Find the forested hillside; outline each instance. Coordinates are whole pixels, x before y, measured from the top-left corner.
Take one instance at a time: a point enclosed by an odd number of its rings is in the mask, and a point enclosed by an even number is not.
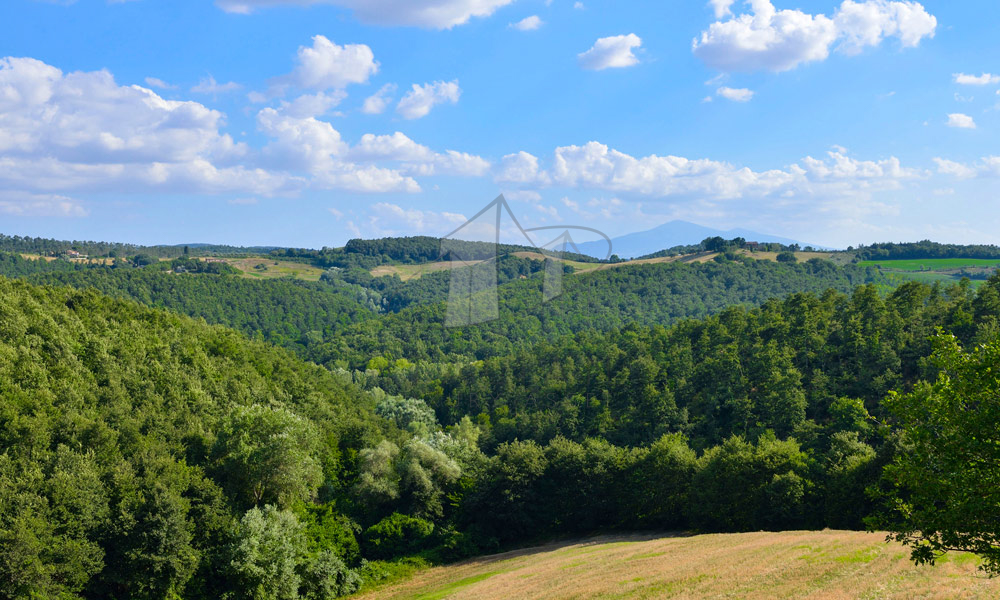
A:
[[[955,334],[964,344],[975,345],[993,338],[998,332],[1000,282],[996,277],[976,294],[969,286],[933,287],[910,281],[883,299],[872,285],[860,287],[848,295],[829,290],[821,294],[801,293],[751,309],[733,307],[705,320],[686,320],[670,328],[631,325],[604,333],[589,331],[487,356],[484,360],[396,365],[390,360],[372,360],[365,382],[391,392],[424,398],[446,423],[470,414],[489,430],[484,440],[492,443],[530,439],[544,443],[558,436],[579,440],[597,436],[623,445],[645,445],[667,432],[684,432],[696,448],[712,447],[733,435],[755,438],[768,430],[806,443],[817,438],[817,425],[855,423],[859,433],[872,434],[876,420],[887,417],[881,403],[891,389],[906,388],[919,378],[933,379],[934,371],[925,364],[937,327]]]
[[[70,286],[81,289],[92,288],[110,296],[132,299],[150,306],[164,308],[186,315],[203,318],[210,323],[225,325],[275,344],[301,350],[332,334],[344,326],[377,315],[382,309],[381,296],[356,285],[340,285],[279,279],[258,281],[229,276],[206,274],[172,274],[156,270],[91,268],[86,270],[63,273],[44,273],[27,277],[33,283]]]
[[[336,555],[350,561],[353,534],[332,509],[347,496],[359,467],[359,451],[383,439],[388,428],[371,412],[372,400],[332,373],[228,330],[88,292],[30,286],[0,278],[0,515],[0,597],[64,598],[80,593],[92,598],[217,597],[223,592],[252,589],[260,578],[261,560],[282,557],[303,574],[302,586],[308,587],[309,574],[331,570],[349,575]],[[245,553],[243,546],[284,531],[285,555],[266,557]]]
[[[875,268],[852,266],[839,267],[827,261],[813,260],[803,264],[778,263],[748,259],[722,260],[705,263],[667,263],[630,265],[563,279],[563,294],[547,304],[542,302],[543,279],[540,274],[499,288],[500,319],[480,325],[455,329],[444,329],[445,303],[428,304],[343,329],[341,333],[314,349],[309,357],[320,362],[362,368],[372,357],[403,358],[413,361],[471,360],[511,354],[515,349],[576,332],[605,331],[635,323],[642,326],[669,325],[680,319],[705,317],[735,305],[754,306],[795,292],[834,289],[846,293],[858,285],[872,283],[888,288],[890,281]]]

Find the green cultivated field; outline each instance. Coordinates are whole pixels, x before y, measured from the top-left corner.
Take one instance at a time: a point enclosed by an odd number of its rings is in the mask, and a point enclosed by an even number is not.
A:
[[[875,266],[885,269],[911,272],[924,271],[937,271],[970,268],[995,268],[1000,267],[1000,259],[978,259],[946,258],[944,259],[919,259],[864,261],[857,263],[862,266]]]
[[[476,559],[453,565],[428,569],[403,582],[359,594],[360,599],[436,600],[451,599],[503,600],[511,598],[568,599],[740,598],[744,599],[809,598],[814,600],[904,598],[940,599],[1000,597],[1000,580],[987,578],[977,571],[978,558],[967,554],[947,555],[933,567],[916,567],[908,560],[908,551],[900,545],[884,543],[884,534],[827,530],[703,535],[685,537],[609,536],[578,542],[562,543]]]

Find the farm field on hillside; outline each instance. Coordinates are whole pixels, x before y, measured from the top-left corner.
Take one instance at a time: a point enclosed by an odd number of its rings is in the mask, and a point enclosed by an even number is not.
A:
[[[317,281],[323,273],[323,269],[304,263],[278,260],[260,257],[261,258],[243,258],[235,259],[225,258],[225,262],[241,271],[244,277],[259,279],[281,278],[291,276],[302,280]]]
[[[943,259],[916,259],[894,260],[875,260],[858,262],[862,266],[877,266],[884,269],[904,271],[935,271],[968,268],[993,268],[1000,267],[1000,259],[979,259],[945,258]]]
[[[562,599],[567,598],[743,598],[756,599],[789,598],[835,599],[872,598],[995,598],[1000,596],[1000,580],[987,578],[977,571],[978,558],[967,554],[948,555],[934,567],[916,567],[908,560],[908,551],[896,543],[886,544],[882,534],[826,530],[702,535],[686,537],[608,536],[517,551],[423,571],[407,581],[356,596],[365,600],[411,599],[422,600],[461,599],[500,600],[510,598]]]

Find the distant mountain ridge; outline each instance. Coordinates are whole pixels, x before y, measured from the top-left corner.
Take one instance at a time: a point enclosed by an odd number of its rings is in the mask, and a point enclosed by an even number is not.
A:
[[[743,228],[736,228],[728,230],[721,230],[675,219],[649,230],[627,234],[612,239],[612,253],[622,258],[634,258],[676,246],[697,244],[709,237],[719,236],[728,239],[742,237],[749,241],[782,243],[786,245],[795,244],[802,246],[809,245],[789,238],[756,232]],[[581,253],[604,259],[607,252],[607,243],[602,240],[576,244]]]

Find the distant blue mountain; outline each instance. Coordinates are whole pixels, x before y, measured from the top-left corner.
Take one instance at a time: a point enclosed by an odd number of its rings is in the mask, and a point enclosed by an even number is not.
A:
[[[634,258],[676,246],[697,244],[709,237],[718,236],[727,239],[742,237],[749,241],[781,243],[787,245],[791,244],[808,245],[788,238],[756,232],[747,229],[739,228],[724,231],[684,221],[674,220],[649,230],[628,234],[612,239],[612,252],[622,258]],[[602,240],[577,244],[581,253],[603,259],[607,252],[607,243]]]

